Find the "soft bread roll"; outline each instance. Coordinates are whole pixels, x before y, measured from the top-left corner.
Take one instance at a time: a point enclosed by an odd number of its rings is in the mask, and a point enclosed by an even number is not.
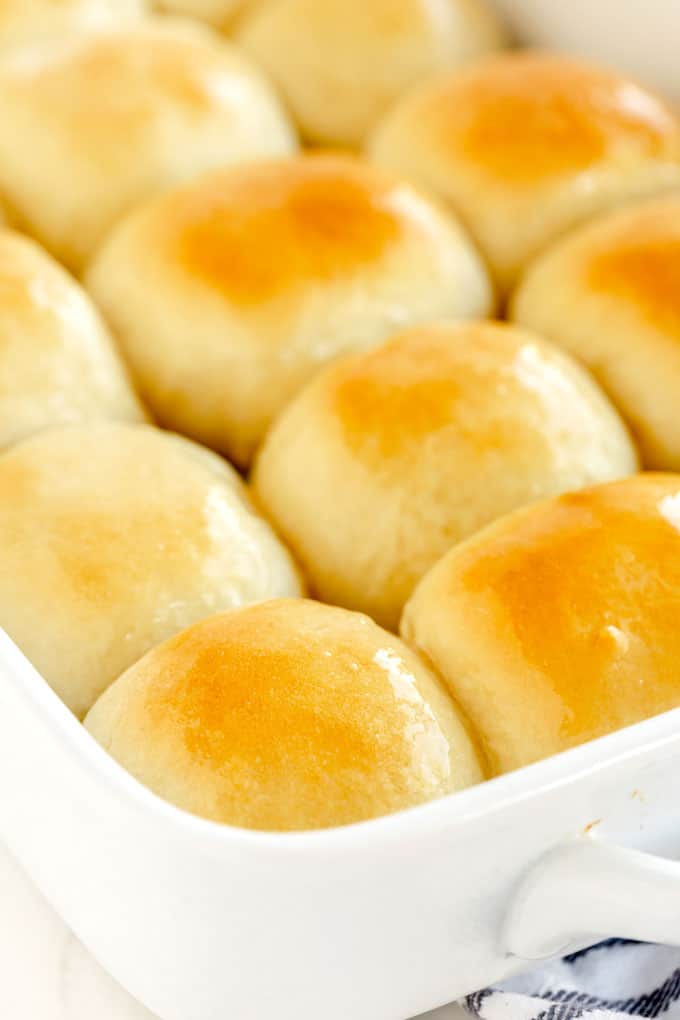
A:
[[[60,39],[14,52],[0,63],[0,189],[19,222],[72,269],[79,270],[102,236],[132,205],[171,184],[215,166],[261,156],[289,153],[295,146],[291,128],[269,85],[244,56],[199,24],[159,18],[145,20],[135,28]]]
[[[403,100],[384,120],[371,140],[370,151],[377,162],[403,173],[438,193],[462,216],[491,263],[500,285],[510,287],[527,261],[562,231],[617,202],[680,184],[680,126],[675,116],[659,99],[635,83],[612,72],[564,57],[526,52],[492,58],[428,84]]]
[[[467,317],[485,314],[491,307],[490,285],[477,255],[457,224],[402,182],[383,176],[359,160],[319,154],[213,172],[146,205],[122,223],[99,253],[86,279],[90,289],[112,324],[144,396],[163,424],[202,441],[245,466],[276,413],[323,364],[344,352],[376,346],[397,327],[441,315]]]
[[[295,567],[267,524],[254,512],[239,477],[225,462],[194,444],[148,426],[101,425],[50,430],[19,445],[0,458],[0,623],[68,706],[80,716],[108,685],[153,645],[195,621],[217,611],[277,595],[297,595],[300,590]]]
[[[598,388],[578,365],[533,334],[501,324],[434,324],[402,333],[378,349],[337,363],[312,382],[275,422],[256,463],[254,485],[260,501],[305,568],[314,590],[322,599],[369,613],[383,625],[396,629],[403,605],[419,579],[451,546],[489,522],[531,500],[632,473],[637,467],[636,454],[623,424]]]
[[[516,320],[539,329],[590,367],[626,419],[639,442],[646,466],[680,471],[680,211],[680,196],[673,195],[637,205],[595,220],[558,243],[531,266],[514,299],[511,313]]]
[[[197,624],[150,652],[111,686],[86,717],[86,727],[114,758],[154,792],[183,809],[221,823],[263,830],[302,830],[354,823],[416,805],[475,783],[483,778],[476,754],[451,701],[433,674],[398,640],[361,615],[303,600],[278,600],[228,612]]]
[[[146,0],[0,0],[0,48],[19,45],[68,32],[97,29],[103,26],[111,26],[141,16],[146,9]]]
[[[306,137],[317,142],[354,145],[361,143],[387,109],[405,92],[428,77],[501,47],[505,36],[498,19],[484,0],[381,0],[270,0],[245,16],[235,38],[264,67],[279,86]]]
[[[402,635],[433,663],[470,719],[494,774],[511,770],[680,705],[680,626],[680,475],[649,474],[596,487],[531,506],[501,520],[450,552],[428,573],[405,608]]]
[[[231,25],[236,16],[253,7],[265,0],[156,0],[155,6],[159,11],[196,18],[206,22],[218,29],[225,29]]]
[[[31,241],[11,231],[0,229],[0,450],[48,426],[110,419],[141,423],[145,417],[110,337],[89,297],[57,263]]]

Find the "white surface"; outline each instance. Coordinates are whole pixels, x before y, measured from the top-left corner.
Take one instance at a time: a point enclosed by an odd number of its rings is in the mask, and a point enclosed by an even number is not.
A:
[[[100,968],[46,903],[4,847],[0,843],[0,1017],[16,1020],[155,1020],[152,1014],[136,1002]],[[458,1007],[452,1006],[429,1015],[428,1020],[465,1020],[466,1014]],[[231,1019],[225,1009],[225,1020]]]
[[[680,857],[676,778],[680,767],[680,709],[514,773],[413,810],[357,826],[304,834],[266,834],[219,826],[188,815],[157,799],[125,773],[89,736],[10,641],[0,631],[0,832],[29,874],[72,929],[126,989],[165,1020],[225,1020],[225,1003],[237,1020],[348,1020],[403,1020],[517,972],[527,963],[507,954],[504,933],[508,911],[528,873],[547,853],[595,828],[602,839],[670,857]],[[648,915],[639,912],[640,888],[652,877],[644,867],[633,885],[613,871],[607,902],[638,895],[630,924],[640,923],[639,937],[655,938]],[[669,890],[667,916],[657,917],[659,940],[680,938],[680,915],[672,908],[680,882],[680,867],[656,862]],[[594,921],[615,936],[621,913],[588,901],[573,941],[587,943]],[[549,915],[561,935],[570,905],[558,885]]]
[[[132,1000],[91,958],[47,904],[1,843],[0,846],[0,1017],[15,1020],[154,1020],[152,1014]]]

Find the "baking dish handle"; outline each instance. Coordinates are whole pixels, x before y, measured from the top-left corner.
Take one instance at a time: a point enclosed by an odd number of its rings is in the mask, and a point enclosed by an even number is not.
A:
[[[584,836],[549,852],[541,858],[521,884],[512,902],[504,928],[504,949],[510,954],[528,960],[538,960],[562,954],[572,948],[612,936],[680,946],[680,863],[607,843],[590,836]]]

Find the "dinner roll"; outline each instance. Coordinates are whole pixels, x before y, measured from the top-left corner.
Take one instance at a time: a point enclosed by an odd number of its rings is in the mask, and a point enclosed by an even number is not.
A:
[[[145,415],[133,391],[112,341],[88,296],[65,271],[33,242],[11,231],[0,229],[0,450],[48,426],[108,419],[132,422],[144,422]]]
[[[221,823],[262,830],[303,830],[357,822],[416,805],[479,781],[482,777],[476,754],[452,703],[434,675],[397,638],[384,632],[365,616],[304,600],[276,600],[229,612],[198,623],[148,653],[107,690],[87,716],[86,727],[111,755],[152,791],[185,810]]]
[[[534,499],[635,472],[636,454],[623,424],[598,388],[578,365],[536,336],[503,324],[439,324],[416,328],[400,334],[379,349],[338,362],[315,379],[284,412],[270,432],[256,464],[254,483],[258,498],[303,565],[316,593],[324,600],[367,612],[386,627],[397,628],[402,606],[423,574],[454,544],[496,518]]]
[[[500,520],[450,552],[425,577],[404,610],[401,634],[433,663],[468,716],[482,744],[492,773],[505,772],[680,705],[680,626],[680,475],[648,474],[572,493],[528,507]]]
[[[394,101],[421,80],[502,46],[505,34],[486,0],[373,0],[269,0],[246,15],[237,31],[237,40],[268,71],[281,90],[306,137],[317,142],[358,145]]]
[[[206,22],[219,29],[225,29],[231,25],[236,16],[265,0],[155,0],[155,8],[161,11],[196,18]]]
[[[431,83],[405,98],[383,121],[371,141],[370,151],[378,162],[406,174],[443,197],[462,216],[491,263],[500,285],[510,287],[523,265],[558,234],[595,213],[618,202],[680,184],[680,124],[668,107],[652,94],[619,74],[565,57],[525,52],[491,58]]]
[[[287,153],[294,148],[293,135],[280,105],[266,82],[242,54],[198,24],[159,18],[142,21],[138,27],[59,39],[13,52],[0,63],[0,189],[18,221],[74,270],[79,270],[107,230],[134,204],[165,187],[214,166],[261,156]]]
[[[149,648],[189,624],[216,611],[276,595],[296,595],[300,589],[293,563],[266,523],[254,512],[239,477],[224,461],[188,441],[147,426],[101,425],[50,430],[24,442],[0,457],[0,623],[75,714],[82,715],[106,687]]]
[[[64,33],[91,29],[118,24],[141,15],[146,8],[146,0],[0,0],[0,48],[19,45]]]
[[[152,201],[123,222],[97,256],[86,281],[112,324],[143,394],[163,424],[201,440],[245,466],[275,415],[320,366],[344,352],[376,346],[397,327],[441,315],[464,317],[483,315],[491,308],[490,286],[480,260],[457,224],[402,182],[383,176],[359,160],[331,155],[306,156],[217,171]]]
[[[539,329],[588,365],[621,411],[639,441],[645,463],[650,467],[680,470],[680,200],[680,193],[631,206],[592,222],[550,249],[532,266],[514,298],[512,314],[519,321]]]

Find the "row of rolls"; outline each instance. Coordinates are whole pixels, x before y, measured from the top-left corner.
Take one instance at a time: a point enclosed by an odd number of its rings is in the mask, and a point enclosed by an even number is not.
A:
[[[319,828],[369,819],[457,791],[680,704],[680,473],[680,120],[661,98],[613,71],[555,55],[501,50],[507,36],[493,14],[479,1],[173,0],[170,15],[150,14],[141,4],[85,0],[57,5],[16,0],[0,10],[0,195],[7,217],[0,246],[0,625],[103,747],[152,791],[190,812],[224,823],[274,831]]]

